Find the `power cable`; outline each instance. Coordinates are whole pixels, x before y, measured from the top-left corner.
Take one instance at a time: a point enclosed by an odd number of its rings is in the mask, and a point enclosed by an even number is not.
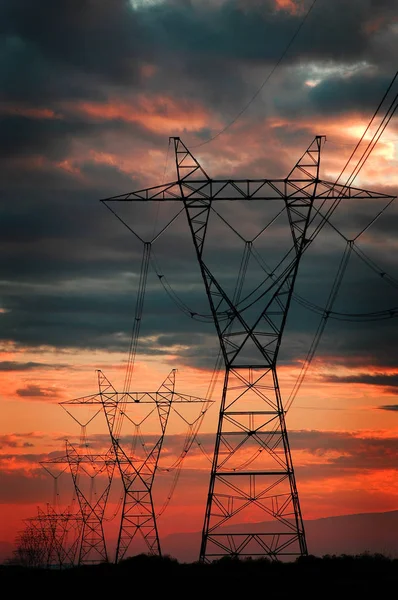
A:
[[[330,292],[326,307],[323,314],[314,338],[297,380],[288,398],[285,413],[289,410],[299,390],[304,379],[315,354],[322,335],[329,317],[329,312],[331,309],[337,296],[351,254],[352,244],[348,243],[345,248],[333,285]]]
[[[260,93],[284,59],[290,48],[299,34],[315,5],[317,0],[313,0],[307,12],[304,16],[295,32],[276,63],[255,93],[247,103],[227,125],[207,140],[198,144],[191,146],[191,148],[197,148],[209,143],[217,138],[234,124],[245,112]]]
[[[311,235],[310,240],[315,238],[337,208],[344,196],[344,192],[353,182],[363,167],[370,154],[373,150],[379,139],[390,121],[398,106],[398,92],[394,98],[375,134],[373,136],[342,189],[327,211],[323,221],[317,227]],[[330,196],[356,152],[385,100],[395,81],[398,75],[398,70],[394,76],[375,111],[369,123],[361,137],[332,187],[329,191]],[[386,124],[384,122],[389,112],[391,113]],[[326,197],[319,210],[321,210],[328,197]],[[384,126],[378,135],[379,130],[382,125]],[[374,141],[377,134],[378,136],[375,142]]]

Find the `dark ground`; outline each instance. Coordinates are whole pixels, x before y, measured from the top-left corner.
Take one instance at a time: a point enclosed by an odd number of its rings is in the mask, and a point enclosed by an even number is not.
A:
[[[252,594],[264,598],[326,598],[386,598],[398,598],[398,560],[379,555],[362,554],[355,556],[348,555],[316,557],[310,556],[288,563],[271,562],[265,559],[254,560],[224,559],[211,564],[191,563],[181,563],[170,557],[163,558],[140,555],[122,561],[118,564],[105,564],[59,569],[31,568],[8,564],[0,565],[0,581],[3,591],[10,591],[7,595],[31,597],[38,595],[56,598],[73,597],[77,599],[91,592],[100,598],[110,595],[114,598],[116,594],[149,599],[161,597],[167,598],[219,598],[223,600],[225,595],[231,600]]]

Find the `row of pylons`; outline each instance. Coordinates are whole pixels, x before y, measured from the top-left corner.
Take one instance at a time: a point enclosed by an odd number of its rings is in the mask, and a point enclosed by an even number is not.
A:
[[[199,557],[202,562],[209,562],[224,557],[265,557],[275,560],[287,560],[307,554],[306,539],[285,419],[286,412],[280,391],[277,367],[278,356],[301,259],[327,221],[328,211],[343,199],[385,198],[389,196],[323,180],[319,178],[320,159],[324,136],[316,136],[289,174],[282,179],[211,179],[198,161],[178,137],[169,138],[174,150],[177,179],[172,182],[101,200],[111,210],[120,203],[176,202],[182,205],[218,339],[220,352],[224,363],[224,377]],[[132,540],[138,535],[142,535],[150,554],[161,554],[152,490],[154,480],[172,402],[185,401],[174,391],[175,375],[174,369],[150,400],[144,394],[135,402],[155,402],[161,432],[142,459],[130,454],[123,447],[120,438],[120,423],[131,394],[117,391],[99,370],[99,393],[89,398],[69,402],[95,402],[101,405],[106,417],[111,443],[105,455],[83,454],[67,442],[65,456],[55,460],[69,466],[80,508],[79,515],[41,511],[29,524],[28,531],[20,538],[21,546],[35,545],[39,536],[46,537],[47,561],[72,561],[71,555],[78,556],[77,563],[109,560],[103,529],[103,517],[116,465],[123,483],[123,506],[115,562],[125,557]],[[210,226],[217,217],[243,246],[242,260],[237,271],[211,266],[217,253],[208,241],[212,234],[222,240],[219,230]],[[259,208],[255,220],[256,230],[249,235],[240,233],[239,226],[245,219],[232,226],[219,207],[224,203],[234,207],[240,201]],[[275,260],[281,234],[274,241],[265,261],[254,248],[276,222],[279,229],[282,214],[286,217],[285,228],[288,234],[279,258]],[[94,466],[105,478],[104,490],[94,502],[83,492],[80,485],[81,473]],[[69,528],[78,531],[78,543],[67,552],[62,546]],[[144,245],[145,264],[148,264],[151,246],[176,218],[173,218],[151,242],[136,236]],[[255,259],[257,280],[246,277],[249,264]],[[231,254],[237,250],[219,243],[218,251]],[[271,206],[278,206],[267,221],[262,212]],[[235,275],[233,292],[229,291],[227,282]],[[226,283],[221,277],[227,273]]]

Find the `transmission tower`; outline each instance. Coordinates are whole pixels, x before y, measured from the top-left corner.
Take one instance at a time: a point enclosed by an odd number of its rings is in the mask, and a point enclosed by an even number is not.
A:
[[[80,519],[78,565],[102,562],[108,562],[105,536],[103,526],[104,515],[112,481],[115,464],[115,458],[112,446],[106,454],[92,454],[88,451],[80,452],[68,441],[66,441],[66,455],[45,460],[40,463],[45,469],[53,475],[49,469],[48,465],[68,466],[72,477],[75,493],[80,509]],[[95,478],[102,475],[106,475],[106,482],[98,496],[94,491]]]
[[[86,434],[87,426],[99,413],[103,411],[99,393],[88,396],[74,399],[59,403],[64,409],[81,427],[80,452],[70,442],[66,441],[66,455],[46,462],[56,462],[60,464],[67,463],[69,466],[82,517],[82,527],[78,560],[78,565],[109,561],[103,524],[116,463],[112,444],[106,454],[94,454],[89,451]],[[71,412],[70,408],[77,405],[95,405],[99,408],[84,422]],[[106,480],[99,495],[93,492],[94,482],[97,476],[105,475]],[[82,483],[82,478],[91,482],[89,488]]]
[[[174,403],[199,403],[209,405],[213,402],[175,391],[175,381],[176,369],[173,369],[156,392],[118,392],[101,370],[97,370],[98,376],[99,393],[67,401],[60,403],[68,413],[71,405],[101,405],[105,415],[112,444],[113,465],[117,463],[123,486],[123,501],[120,528],[117,543],[115,563],[122,560],[136,536],[141,536],[150,554],[161,555],[155,510],[153,501],[152,490],[171,407]],[[140,456],[137,447],[137,436],[141,425],[152,413],[156,409],[160,428],[160,436],[156,438],[152,446],[143,443]],[[129,419],[136,431],[134,446],[128,451],[123,447],[120,440],[122,425],[125,418]],[[147,404],[147,411],[135,420],[127,415],[127,405],[142,406]],[[109,456],[109,469],[111,466],[112,460]],[[201,416],[206,412],[202,409]]]
[[[174,145],[177,181],[102,200],[107,207],[109,202],[156,201],[179,201],[183,204],[225,365],[225,374],[199,559],[206,562],[226,556],[267,557],[273,560],[307,555],[307,547],[277,372],[277,361],[300,260],[328,219],[329,211],[342,199],[390,198],[390,196],[318,179],[323,136],[317,136],[285,179],[212,180],[178,137],[171,138]],[[248,260],[253,255],[253,242],[275,222],[280,213],[268,222],[261,222],[262,229],[254,238],[247,240],[222,217],[223,222],[245,242],[245,251],[233,296],[228,292],[211,264],[213,255],[205,250],[211,214],[217,213],[214,203],[227,200],[269,203],[274,200],[282,202],[282,212],[286,215],[290,234],[285,255],[274,267],[264,269],[265,277],[242,299],[242,288]],[[331,201],[326,216],[320,210]],[[255,515],[262,515],[263,522],[255,523]]]
[[[78,499],[82,518],[82,529],[78,565],[102,562],[108,562],[108,557],[103,522],[106,507],[112,482],[115,465],[115,459],[112,447],[106,454],[80,454],[67,440],[66,445],[66,455],[74,483],[76,495]],[[103,490],[99,495],[93,494],[94,479],[103,474],[106,474],[106,482]],[[82,488],[81,481],[82,474],[88,477],[91,483],[89,491]]]
[[[116,552],[116,562],[120,561],[125,555],[133,539],[140,533],[149,551],[149,554],[161,556],[161,549],[159,539],[156,516],[152,492],[155,475],[158,465],[172,403],[190,402],[189,403],[199,402],[203,404],[204,400],[196,397],[175,392],[175,379],[176,369],[173,369],[160,386],[156,392],[125,392],[119,395],[101,371],[98,372],[101,397],[124,489],[124,496],[120,529]],[[160,435],[151,447],[145,447],[143,455],[139,456],[135,448],[130,455],[122,447],[120,443],[121,421],[124,416],[127,404],[138,404],[155,404],[157,410],[160,428]],[[142,423],[154,409],[149,406],[149,412],[140,419]],[[140,423],[130,419],[137,429]]]
[[[112,448],[104,455],[84,453],[79,453],[72,444],[66,441],[66,455],[45,460],[40,463],[53,477],[56,483],[59,476],[55,478],[49,467],[54,465],[60,467],[60,474],[65,472],[65,468],[69,468],[71,474],[75,492],[75,496],[78,500],[80,512],[76,513],[68,513],[70,518],[79,524],[77,538],[74,543],[74,561],[78,553],[77,565],[90,564],[108,561],[105,538],[103,528],[103,518],[111,484],[115,462]],[[103,490],[99,497],[94,492],[94,486],[96,477],[105,473],[107,477],[107,481]],[[54,532],[58,531],[56,527],[56,517],[65,524],[64,513],[57,513],[53,510],[53,520],[47,519],[49,527],[52,527]],[[56,548],[58,552],[66,552],[66,546],[63,550],[57,537],[51,547],[53,552]],[[57,499],[57,494],[55,494],[55,502]]]
[[[81,525],[81,521],[80,516],[69,512],[69,509],[62,512],[57,511],[48,503],[45,511],[38,507],[38,513],[36,517],[26,519],[27,526],[24,534],[21,539],[24,541],[24,549],[26,550],[28,544],[30,556],[34,555],[36,560],[40,560],[40,566],[66,568],[74,565]]]

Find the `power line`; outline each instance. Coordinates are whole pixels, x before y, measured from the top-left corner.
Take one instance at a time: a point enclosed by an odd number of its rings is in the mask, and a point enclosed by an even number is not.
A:
[[[255,93],[247,103],[227,125],[207,140],[195,145],[189,147],[193,148],[197,148],[209,143],[218,137],[228,129],[240,118],[253,102],[268,82],[283,60],[296,39],[314,7],[317,0],[313,0],[313,1],[307,12],[304,16],[295,32],[276,63]]]

